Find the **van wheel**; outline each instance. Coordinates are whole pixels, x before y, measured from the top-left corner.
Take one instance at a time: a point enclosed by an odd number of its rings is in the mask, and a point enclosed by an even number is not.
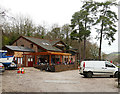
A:
[[[91,73],[93,72],[88,72],[86,76],[89,78],[91,78],[93,74]]]
[[[118,78],[118,72],[115,72],[114,77],[114,78]]]

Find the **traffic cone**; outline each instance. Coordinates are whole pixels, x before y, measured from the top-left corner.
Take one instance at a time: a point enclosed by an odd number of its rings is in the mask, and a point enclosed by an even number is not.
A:
[[[20,72],[23,74],[24,74],[24,71]]]
[[[17,73],[21,73],[20,68],[19,66],[18,69]]]
[[[20,73],[20,70],[18,70],[17,73]]]
[[[24,68],[22,68],[21,71],[22,74],[26,73],[25,72]]]

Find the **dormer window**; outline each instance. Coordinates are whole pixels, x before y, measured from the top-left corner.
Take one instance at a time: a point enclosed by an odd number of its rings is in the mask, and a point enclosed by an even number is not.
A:
[[[56,44],[57,46],[64,47],[64,45],[62,44]]]

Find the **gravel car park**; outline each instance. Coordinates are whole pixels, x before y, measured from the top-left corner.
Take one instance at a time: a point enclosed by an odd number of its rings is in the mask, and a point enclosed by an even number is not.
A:
[[[114,81],[118,78],[102,77],[85,78],[79,74],[79,70],[75,70],[59,72],[51,72],[41,71],[32,67],[25,67],[25,74],[17,74],[17,70],[6,70],[4,74],[3,76],[2,74],[2,91],[5,92],[118,92],[117,83],[117,81]]]

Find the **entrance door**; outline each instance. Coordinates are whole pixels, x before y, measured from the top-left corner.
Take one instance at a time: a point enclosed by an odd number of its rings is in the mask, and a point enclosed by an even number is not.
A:
[[[33,67],[33,58],[28,58],[28,67]]]

